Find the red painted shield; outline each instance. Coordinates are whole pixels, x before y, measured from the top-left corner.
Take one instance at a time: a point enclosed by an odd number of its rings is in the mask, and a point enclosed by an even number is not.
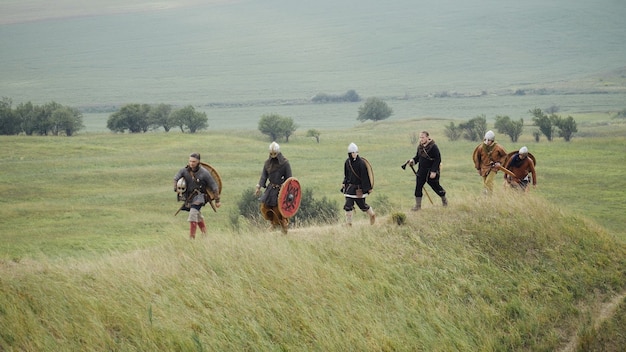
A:
[[[290,218],[296,214],[299,208],[301,199],[301,187],[299,181],[294,177],[290,177],[283,183],[279,192],[278,199],[278,208],[282,216],[286,218]]]

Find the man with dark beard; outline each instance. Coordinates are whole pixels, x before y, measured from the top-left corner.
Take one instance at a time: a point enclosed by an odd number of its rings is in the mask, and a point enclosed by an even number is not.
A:
[[[265,161],[259,182],[256,186],[255,195],[260,196],[259,201],[261,202],[260,209],[262,215],[266,220],[270,221],[273,227],[281,226],[282,233],[286,234],[288,229],[289,219],[282,216],[278,208],[278,197],[281,186],[286,180],[292,176],[291,168],[288,159],[284,157],[280,150],[279,144],[273,141],[269,146],[269,158]],[[266,188],[262,195],[261,194],[261,188]]]
[[[441,158],[440,152],[434,140],[430,138],[428,131],[421,131],[419,138],[419,142],[416,154],[412,159],[407,160],[407,163],[412,166],[417,163],[419,165],[416,174],[416,185],[414,194],[415,198],[415,206],[410,210],[415,211],[421,210],[421,205],[424,185],[427,183],[441,198],[443,206],[447,206],[446,192],[439,183]]]

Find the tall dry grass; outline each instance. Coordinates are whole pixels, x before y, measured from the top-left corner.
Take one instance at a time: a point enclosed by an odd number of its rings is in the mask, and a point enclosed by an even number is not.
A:
[[[499,186],[494,197],[480,197],[480,182],[469,160],[470,142],[448,142],[441,136],[446,120],[413,120],[389,123],[364,124],[348,131],[323,131],[323,144],[297,135],[282,146],[302,184],[315,190],[315,195],[341,199],[338,189],[347,144],[355,141],[376,170],[376,186],[370,202],[387,196],[391,213],[402,212],[408,217],[404,226],[398,226],[382,215],[375,226],[369,226],[366,217],[357,213],[355,226],[349,229],[339,224],[291,229],[288,237],[251,226],[232,231],[228,221],[241,191],[256,184],[268,143],[259,133],[208,133],[193,135],[154,133],[139,135],[88,134],[67,138],[1,137],[0,232],[4,244],[0,248],[0,348],[6,350],[400,350],[448,351],[453,350],[556,350],[578,331],[591,331],[596,305],[625,287],[625,252],[619,199],[610,203],[589,203],[587,193],[575,194],[583,183],[585,192],[622,194],[619,159],[624,137],[611,135],[617,126],[585,126],[590,135],[568,144],[557,141],[528,145],[538,158],[539,188],[524,196],[506,193]],[[216,213],[207,210],[209,237],[189,242],[184,216],[172,217],[177,208],[171,179],[191,151],[201,151],[204,159],[218,168],[224,179],[223,207]],[[414,178],[399,165],[414,153],[410,132],[428,129],[438,141],[444,157],[442,183],[449,193],[449,208],[427,202],[419,213],[410,212]],[[612,172],[604,172],[593,163],[613,162]],[[607,183],[599,186],[585,181],[600,174]],[[602,143],[603,153],[588,147]],[[509,150],[517,147],[502,140]]]
[[[2,261],[1,338],[3,350],[397,350],[401,351],[500,350],[556,350],[580,327],[592,323],[584,308],[626,287],[626,246],[600,228],[531,195],[525,197],[503,194],[496,199],[487,197],[466,198],[464,203],[407,214],[407,224],[399,227],[384,217],[373,227],[363,219],[353,227],[331,226],[296,229],[289,236],[258,231],[242,234],[219,232],[193,242],[174,237],[150,248],[126,252],[111,252],[88,259],[78,258]]]

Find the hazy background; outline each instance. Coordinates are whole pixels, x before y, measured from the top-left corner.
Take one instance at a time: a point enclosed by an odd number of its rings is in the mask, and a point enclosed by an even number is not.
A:
[[[345,127],[356,123],[358,104],[310,105],[305,102],[317,93],[342,94],[351,88],[364,98],[372,96],[384,97],[394,110],[393,119],[428,116],[470,119],[480,113],[492,118],[496,114],[529,118],[528,109],[559,106],[562,112],[621,110],[626,107],[623,80],[617,83],[601,79],[608,72],[626,68],[626,7],[622,0],[569,0],[539,1],[453,0],[329,1],[302,2],[285,0],[201,1],[90,1],[66,0],[55,2],[10,0],[0,3],[0,96],[12,98],[15,104],[28,101],[41,104],[51,101],[78,107],[147,103],[193,104],[208,113],[210,128],[255,128],[261,113],[274,112],[293,117],[301,127]],[[510,93],[520,89],[548,89],[550,94],[515,96]],[[443,92],[452,94],[452,98],[433,98]],[[98,130],[97,123],[88,122],[89,130]],[[103,130],[108,114],[100,114]]]

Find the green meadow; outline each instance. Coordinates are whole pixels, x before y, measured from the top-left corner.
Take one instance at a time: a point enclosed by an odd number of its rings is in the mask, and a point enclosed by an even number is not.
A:
[[[299,2],[279,0],[149,1],[8,0],[0,4],[0,95],[17,104],[54,102],[82,109],[86,128],[72,137],[0,136],[0,351],[622,351],[626,343],[626,222],[623,215],[626,205],[626,121],[612,117],[624,107],[626,35],[623,4],[609,0],[592,2],[527,0],[523,2],[376,0]],[[279,142],[303,188],[312,190],[314,198],[334,201],[340,221],[292,227],[287,236],[238,215],[237,203],[257,184],[270,141],[256,130],[259,117],[268,112],[293,118],[299,127],[288,143]],[[491,127],[497,114],[525,120],[525,132],[516,144],[500,133],[496,138],[510,152],[526,144],[537,159],[538,187],[525,195],[498,188],[491,198],[481,195],[481,180],[470,161],[474,142],[446,140],[443,133],[449,122],[462,123],[483,113]],[[189,241],[186,213],[179,214],[172,179],[194,151],[219,171],[223,180],[222,208],[204,209],[209,235]],[[157,131],[134,135],[109,133],[105,124],[110,113],[126,103],[192,105],[209,116],[209,129],[196,134]],[[399,166],[415,153],[414,139],[424,129],[437,141],[443,156],[442,185],[448,191],[449,207],[424,199],[422,211],[412,213],[414,176]],[[361,212],[350,229],[343,224],[342,170],[349,143],[354,141],[375,170],[375,191],[368,200],[379,216],[373,227]],[[529,109],[556,107],[560,116],[574,116],[579,130],[571,141],[533,141]],[[382,97],[395,111],[389,120],[356,124],[358,104],[310,104],[317,93],[340,94],[353,89],[362,97]],[[320,144],[305,135],[310,127],[321,131]],[[392,221],[393,216],[406,215],[402,226]]]
[[[606,334],[605,346],[620,346],[622,308],[609,317],[602,316],[602,307],[626,289],[626,236],[622,214],[626,204],[623,179],[626,124],[605,115],[576,114],[580,135],[567,144],[561,140],[535,142],[526,134],[515,145],[499,134],[498,139],[509,151],[526,145],[537,158],[538,188],[523,196],[500,187],[492,197],[481,196],[481,180],[471,162],[472,141],[448,142],[443,136],[446,119],[418,119],[361,124],[349,129],[322,130],[320,144],[300,130],[281,149],[291,162],[294,176],[318,198],[326,197],[343,205],[339,189],[347,145],[354,141],[375,170],[375,190],[369,201],[379,215],[373,227],[365,214],[357,214],[352,229],[339,222],[292,228],[286,236],[240,218],[234,229],[238,200],[257,183],[269,141],[257,131],[210,131],[194,134],[156,132],[136,135],[85,132],[70,138],[13,136],[0,136],[0,232],[4,241],[0,251],[0,347],[4,350],[180,350],[383,350],[387,351],[514,350],[551,351],[590,346]],[[216,212],[204,209],[210,233],[191,242],[185,213],[173,216],[179,205],[175,200],[172,178],[194,150],[219,171],[223,180],[222,207]],[[442,181],[451,205],[444,209],[437,198],[416,213],[412,212],[414,177],[399,166],[414,153],[413,134],[427,129],[439,144],[443,157]],[[406,213],[406,224],[399,226],[391,221],[391,214]]]

